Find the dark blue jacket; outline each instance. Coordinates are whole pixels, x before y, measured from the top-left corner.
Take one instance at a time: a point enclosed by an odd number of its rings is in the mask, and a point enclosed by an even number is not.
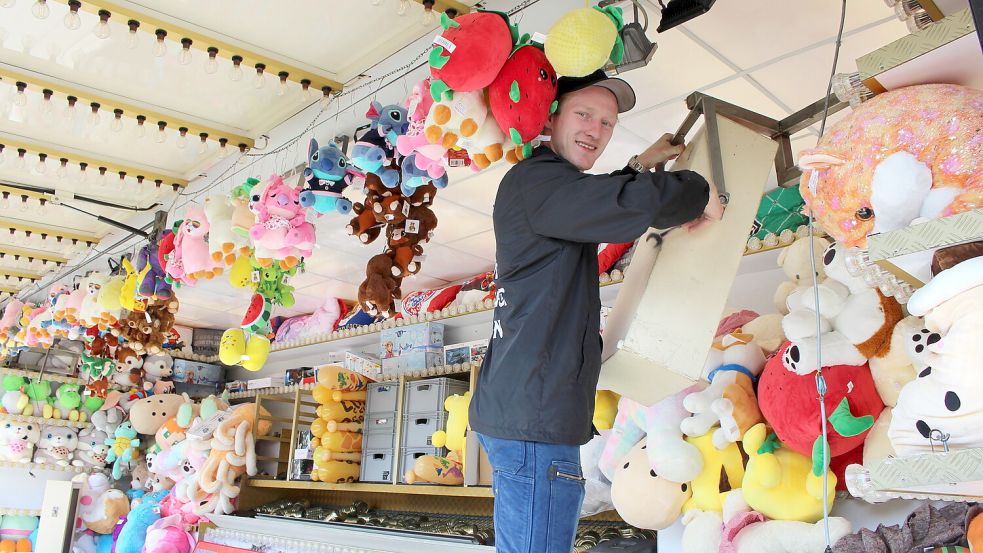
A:
[[[498,189],[493,216],[497,250],[497,294],[492,335],[470,408],[470,427],[477,432],[499,438],[577,445],[590,441],[595,392],[601,363],[601,342],[599,338],[600,302],[598,284],[597,247],[598,243],[623,243],[637,239],[650,227],[667,228],[686,223],[703,213],[710,193],[707,181],[691,171],[638,173],[627,168],[609,175],[587,175],[546,147],[540,147],[506,174]]]

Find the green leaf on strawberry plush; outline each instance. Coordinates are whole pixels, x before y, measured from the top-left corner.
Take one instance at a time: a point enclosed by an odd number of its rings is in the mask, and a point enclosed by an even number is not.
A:
[[[847,398],[844,397],[833,412],[829,416],[829,421],[836,432],[845,437],[851,437],[856,436],[866,431],[874,425],[874,417],[867,415],[868,416],[855,417],[850,411]]]
[[[441,19],[440,21],[442,28],[447,29],[453,27],[458,27],[461,25],[455,21],[449,17],[448,17],[446,13],[441,13]]]
[[[558,108],[558,102],[559,101],[555,100],[551,103],[549,113],[551,114],[555,113]]]
[[[522,149],[523,157],[524,159],[530,157],[532,154],[532,145],[529,143],[527,143],[523,145]]]
[[[782,446],[781,442],[778,439],[776,434],[773,432],[771,432],[759,448],[757,452],[758,455],[772,453],[776,450],[781,448]]]
[[[812,454],[812,471],[813,475],[819,477],[827,470],[829,462],[828,456],[829,450],[828,446],[824,448],[824,444],[821,434],[814,442]]]
[[[615,64],[619,64],[622,62],[624,55],[624,44],[622,39],[619,34],[616,39],[610,55],[610,60]]]
[[[443,47],[436,46],[430,51],[428,60],[430,66],[439,69],[443,68],[449,60],[450,56],[446,56],[442,54]]]
[[[513,79],[510,89],[509,96],[512,101],[516,103],[520,102],[521,96],[520,89],[517,81]]]
[[[441,80],[432,80],[430,87],[430,92],[432,97],[435,102],[440,102],[446,96],[449,100],[451,95],[450,90],[446,83]]]
[[[515,128],[509,127],[509,134],[512,141],[517,145],[521,144],[522,142],[520,134]]]

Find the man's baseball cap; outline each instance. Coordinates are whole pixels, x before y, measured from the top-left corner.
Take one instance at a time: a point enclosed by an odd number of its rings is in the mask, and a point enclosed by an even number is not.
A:
[[[624,113],[635,107],[636,99],[634,91],[630,85],[623,79],[608,77],[603,70],[599,69],[589,75],[581,77],[559,77],[557,84],[557,99],[568,93],[576,91],[591,86],[603,87],[613,93],[617,101],[619,113]]]

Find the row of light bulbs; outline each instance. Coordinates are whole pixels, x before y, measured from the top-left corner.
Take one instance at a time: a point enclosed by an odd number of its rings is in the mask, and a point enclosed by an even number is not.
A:
[[[420,18],[421,25],[426,26],[431,26],[435,24],[437,20],[437,16],[434,8],[435,0],[422,0],[423,12]],[[410,0],[399,0],[397,11],[398,16],[405,16],[408,12],[411,4]],[[444,12],[453,19],[457,14],[457,10],[450,8]],[[372,6],[378,6],[382,4],[384,0],[371,0]]]
[[[64,17],[64,26],[70,30],[78,30],[82,23],[78,12],[82,3],[77,0],[71,0],[68,5],[70,10]],[[108,24],[112,14],[106,10],[99,10],[99,22],[92,29],[94,35],[102,39],[108,39],[111,35],[111,28]],[[165,57],[168,51],[166,40],[168,33],[165,29],[157,29],[153,32],[156,38],[152,50],[154,57]],[[180,39],[181,49],[178,55],[179,65],[189,65],[193,62],[192,39],[185,37]],[[208,74],[216,74],[219,68],[218,59],[219,49],[213,46],[206,49],[208,57],[203,66],[204,72]],[[128,49],[136,49],[140,43],[138,32],[141,25],[139,21],[130,19],[127,23],[129,30],[126,41]],[[233,55],[231,59],[233,66],[229,72],[229,78],[235,82],[241,81],[246,75],[241,65],[244,60],[242,56]],[[255,89],[265,88],[266,78],[266,64],[256,62],[254,66],[255,74],[252,83]],[[47,4],[47,0],[36,0],[31,9],[34,16],[39,19],[46,19],[50,14],[50,9]],[[276,94],[283,97],[288,91],[287,81],[290,72],[280,71],[277,75],[280,83]],[[300,83],[302,88],[302,100],[314,101],[314,94],[310,88],[312,83],[309,79],[302,79]],[[0,0],[0,7],[10,7],[15,6],[16,0]],[[333,89],[326,85],[322,90],[322,96],[327,97]],[[425,5],[428,1],[432,5],[432,0],[426,0]]]
[[[26,149],[17,149],[17,154],[13,161],[13,170],[24,173],[33,173],[39,175],[47,175],[49,170],[47,161],[48,155],[44,153],[37,154],[37,161],[29,168]],[[94,177],[94,183],[98,185],[108,185],[114,174],[106,167],[99,167],[95,170],[90,170],[88,162],[80,162],[75,177],[76,181],[82,183],[88,182],[90,174],[97,173]],[[69,176],[69,159],[60,157],[59,164],[54,173],[58,180],[67,180]],[[0,166],[5,165],[8,157],[5,146],[0,143]],[[124,183],[128,173],[124,171],[117,171],[119,183]],[[137,184],[143,184],[147,178],[142,175],[135,175]],[[154,179],[154,183],[158,189],[165,183],[162,179]],[[171,184],[172,188],[176,191],[180,188],[177,184]]]
[[[896,17],[901,21],[905,23],[910,33],[912,33],[926,28],[935,22],[918,0],[884,0],[887,6],[894,9]]]
[[[85,247],[91,247],[95,243],[82,240],[60,236],[47,232],[36,232],[7,228],[8,236],[13,238],[8,238],[4,243],[12,242],[21,247],[28,247],[53,253],[60,253],[66,257],[71,257],[78,250]],[[0,225],[0,235],[2,235],[4,228]]]

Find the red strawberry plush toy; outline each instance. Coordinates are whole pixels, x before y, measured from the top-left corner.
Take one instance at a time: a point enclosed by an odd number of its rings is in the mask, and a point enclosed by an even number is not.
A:
[[[444,31],[434,39],[434,48],[430,51],[429,62],[431,69],[431,93],[435,101],[441,101],[451,91],[467,92],[482,89],[493,81],[508,58],[518,34],[517,28],[510,24],[506,14],[492,11],[479,11],[459,16],[452,20],[442,13],[441,22]]]
[[[498,75],[489,87],[489,103],[492,113],[502,130],[516,145],[525,144],[537,137],[544,127],[549,116],[556,108],[557,76],[540,45],[532,43],[518,47],[509,58]]]

